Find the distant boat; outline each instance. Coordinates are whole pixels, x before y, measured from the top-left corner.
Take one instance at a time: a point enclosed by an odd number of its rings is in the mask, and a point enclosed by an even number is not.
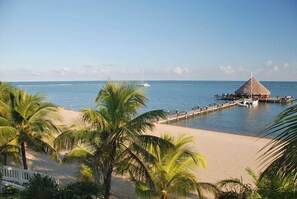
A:
[[[147,83],[142,82],[140,85],[140,86],[145,87],[149,87],[151,86]]]
[[[143,81],[143,69],[142,71],[142,80],[140,84],[140,86],[145,87],[150,87],[150,85],[146,82]]]

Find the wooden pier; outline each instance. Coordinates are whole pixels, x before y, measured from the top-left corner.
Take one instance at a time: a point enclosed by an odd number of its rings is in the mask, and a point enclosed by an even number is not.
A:
[[[246,98],[242,98],[234,100],[233,101],[233,97],[232,100],[230,99],[221,103],[215,103],[211,104],[208,106],[201,107],[197,106],[188,111],[184,111],[180,112],[178,110],[167,112],[167,115],[165,119],[163,119],[157,118],[152,120],[152,122],[161,123],[168,123],[172,121],[177,121],[181,119],[186,119],[190,117],[194,117],[199,115],[206,114],[212,112],[218,111],[224,109],[235,106],[244,101],[245,99]],[[259,99],[259,103],[273,103],[286,104],[295,101],[292,97],[288,96],[289,97],[275,98],[265,98]]]
[[[204,107],[200,107],[192,108],[192,110],[188,111],[179,112],[177,109],[176,112],[172,114],[168,113],[166,119],[157,119],[156,123],[168,123],[171,121],[177,121],[180,119],[186,119],[190,117],[193,117],[204,114],[221,110],[227,108],[235,106],[239,103],[243,101],[243,99],[239,100],[237,100],[226,102],[225,102],[218,104],[211,104],[208,106]]]
[[[266,103],[274,103],[285,104],[290,103],[294,101],[292,97],[287,98],[285,97],[283,98],[265,98],[259,99],[259,102]]]

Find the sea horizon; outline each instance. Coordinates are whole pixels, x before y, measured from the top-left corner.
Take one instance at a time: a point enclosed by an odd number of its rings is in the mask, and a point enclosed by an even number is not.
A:
[[[0,82],[9,83],[20,83],[25,82],[23,83],[33,82],[31,83],[40,82],[45,82],[43,83],[52,82],[105,82],[109,81],[122,82],[120,81],[129,82],[138,82],[143,80],[140,79],[137,79],[133,80],[39,80],[21,81],[1,81],[0,79]],[[248,80],[249,79],[243,80],[191,80],[187,79],[183,80],[173,80],[175,79],[169,80],[165,80],[159,79],[161,80],[155,80],[145,79],[142,81],[156,82],[157,81],[163,82],[170,81],[185,81],[183,82],[192,81],[196,81],[217,82],[244,82]],[[258,80],[261,82],[297,82],[297,81],[289,80]]]

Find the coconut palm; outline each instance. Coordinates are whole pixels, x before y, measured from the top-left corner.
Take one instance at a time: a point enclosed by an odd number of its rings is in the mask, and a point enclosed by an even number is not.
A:
[[[262,176],[270,172],[275,172],[284,179],[288,177],[293,176],[293,180],[297,183],[297,105],[294,105],[284,111],[275,118],[270,125],[261,132],[263,134],[266,136],[275,136],[261,151],[265,151],[261,157],[262,165],[268,166],[263,173]]]
[[[57,137],[55,143],[58,148],[63,147],[69,147],[73,148],[79,144],[85,148],[88,148],[83,152],[90,155],[90,162],[84,165],[90,164],[88,168],[92,170],[94,177],[97,182],[102,181],[104,190],[104,197],[109,198],[110,194],[112,173],[113,173],[118,154],[120,154],[122,149],[127,147],[132,143],[139,139],[140,135],[144,134],[147,129],[152,129],[154,125],[152,124],[151,120],[158,117],[164,117],[164,114],[162,110],[151,111],[138,115],[139,110],[144,107],[147,99],[144,93],[144,89],[138,86],[124,82],[107,82],[103,88],[100,91],[95,101],[97,106],[97,110],[91,109],[86,109],[82,110],[83,119],[86,123],[87,129],[80,131],[68,131]]]
[[[192,169],[201,167],[205,169],[206,165],[203,155],[192,151],[189,147],[189,143],[193,141],[191,137],[182,137],[174,138],[170,136],[165,136],[162,138],[173,144],[171,145],[163,145],[147,144],[141,147],[138,145],[133,145],[126,151],[134,151],[135,156],[131,156],[132,153],[124,154],[125,158],[118,166],[119,171],[129,173],[130,176],[136,187],[136,193],[142,196],[150,198],[158,198],[162,199],[169,198],[177,198],[183,196],[189,196],[195,191],[201,198],[203,195],[203,190],[211,191],[215,193],[217,190],[214,185],[207,183],[198,183]]]
[[[242,199],[254,199],[261,198],[253,189],[251,184],[245,183],[244,183],[242,178],[232,178],[228,179],[222,180],[217,185],[225,190],[221,192],[218,198],[221,199],[227,199],[231,198]]]
[[[7,143],[7,141],[8,135],[5,133],[0,133],[0,151],[1,156],[0,158],[3,164],[3,165],[7,165],[7,161],[8,157],[12,158],[15,162],[19,163],[19,148],[15,141]],[[10,84],[0,82],[0,104],[4,104],[8,102],[9,100],[10,93],[13,92],[14,88],[9,85]],[[0,108],[0,115],[3,115],[5,110],[5,109]],[[2,128],[0,124],[0,126],[0,132],[3,130],[1,130]]]
[[[297,187],[293,180],[292,181],[292,176],[284,180],[281,179],[280,176],[273,172],[267,173],[264,177],[260,177],[254,172],[248,168],[246,170],[253,179],[253,184],[245,183],[242,178],[232,178],[223,180],[218,183],[219,187],[224,188],[219,195],[218,199],[228,199],[232,198],[241,199],[255,199],[259,198],[266,199],[273,199],[280,198],[287,199],[296,198],[297,194]]]
[[[26,154],[26,147],[39,152],[50,153],[53,157],[57,158],[55,150],[50,143],[53,139],[53,132],[59,132],[58,128],[52,123],[53,119],[57,118],[55,114],[57,107],[50,103],[44,102],[44,98],[39,94],[31,95],[24,91],[13,89],[9,94],[9,98],[5,98],[8,100],[0,101],[0,135],[1,139],[0,144],[0,151],[6,149],[10,145],[14,143],[20,147],[22,161],[24,169],[28,169]]]

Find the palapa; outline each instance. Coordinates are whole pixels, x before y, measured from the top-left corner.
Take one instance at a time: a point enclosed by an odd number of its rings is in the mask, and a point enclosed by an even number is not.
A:
[[[261,96],[268,96],[270,95],[270,91],[264,86],[256,79],[253,77],[250,79],[237,90],[236,89],[235,94],[240,95],[251,95],[251,91],[252,93],[252,95]],[[252,89],[251,87],[252,85]]]

